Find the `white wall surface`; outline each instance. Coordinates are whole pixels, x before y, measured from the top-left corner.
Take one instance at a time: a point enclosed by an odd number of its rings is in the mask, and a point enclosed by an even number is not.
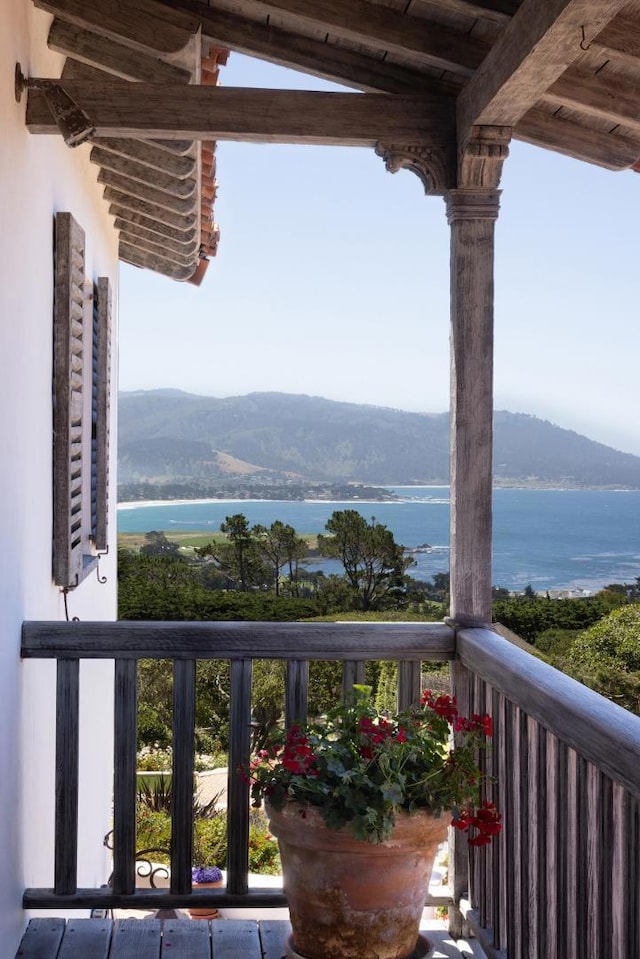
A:
[[[14,66],[18,60],[27,76],[59,77],[63,58],[47,49],[46,38],[51,16],[33,8],[31,0],[2,0],[0,39],[0,469],[0,814],[3,854],[0,858],[0,939],[3,955],[12,957],[27,918],[20,905],[24,886],[52,886],[53,870],[55,663],[19,659],[22,620],[64,620],[63,593],[53,585],[51,571],[52,504],[52,248],[54,215],[69,210],[86,233],[86,276],[110,276],[114,295],[114,340],[117,312],[117,238],[96,180],[97,168],[88,164],[89,145],[70,150],[59,137],[32,136],[25,130],[24,117],[26,96],[19,105],[14,99]],[[79,885],[99,885],[107,879],[108,863],[101,843],[110,825],[112,746],[112,665],[93,661],[81,668],[81,789]],[[84,620],[108,620],[116,618],[115,485],[113,481],[109,513],[111,554],[100,561],[100,573],[109,579],[102,586],[94,573],[69,595],[69,615]],[[112,413],[116,410],[116,348],[113,342]],[[116,435],[112,423],[110,475],[115,478]]]

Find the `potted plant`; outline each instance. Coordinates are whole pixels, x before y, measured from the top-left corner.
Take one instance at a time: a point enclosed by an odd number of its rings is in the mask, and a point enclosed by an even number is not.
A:
[[[485,845],[501,830],[501,818],[494,804],[480,797],[485,779],[478,763],[478,751],[485,748],[493,730],[490,716],[461,717],[454,699],[425,692],[420,704],[393,717],[378,715],[371,702],[369,687],[356,686],[349,701],[332,709],[323,721],[293,726],[260,751],[247,770],[254,806],[265,800],[272,832],[278,838],[293,932],[292,954],[309,959],[407,959],[417,953],[420,920],[437,847],[445,837],[449,823],[467,832],[471,846]]]
[[[192,869],[192,886],[197,888],[220,887],[223,885],[223,873],[217,866],[194,866]],[[210,907],[194,908],[190,907],[188,911],[192,919],[206,920],[218,918],[218,911],[215,907],[209,906]]]

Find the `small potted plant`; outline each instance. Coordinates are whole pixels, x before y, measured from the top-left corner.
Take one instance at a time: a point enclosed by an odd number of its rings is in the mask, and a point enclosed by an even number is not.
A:
[[[223,885],[223,872],[216,866],[194,866],[192,869],[192,886],[197,888],[220,887]],[[189,908],[189,913],[192,919],[208,920],[218,918],[218,910],[213,906],[198,908]]]
[[[293,932],[292,953],[308,959],[407,959],[415,954],[422,911],[437,847],[446,835],[449,824],[467,832],[471,846],[485,846],[501,829],[501,816],[492,802],[482,796],[486,780],[478,761],[479,750],[485,748],[493,730],[490,716],[460,717],[454,698],[424,693],[420,704],[393,717],[378,715],[370,700],[370,687],[356,686],[351,700],[334,708],[323,721],[293,726],[260,751],[247,770],[254,806],[266,800],[271,832],[278,838]]]

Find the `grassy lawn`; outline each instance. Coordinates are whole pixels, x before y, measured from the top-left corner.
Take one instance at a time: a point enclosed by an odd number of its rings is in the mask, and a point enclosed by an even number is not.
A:
[[[222,542],[226,539],[225,535],[219,532],[191,531],[178,532],[174,531],[162,531],[169,541],[176,544],[187,553],[196,548],[200,548],[212,542]],[[118,547],[133,551],[139,551],[146,541],[144,532],[130,533],[119,532],[118,537]],[[301,534],[301,538],[307,542],[310,554],[317,549],[317,534]]]

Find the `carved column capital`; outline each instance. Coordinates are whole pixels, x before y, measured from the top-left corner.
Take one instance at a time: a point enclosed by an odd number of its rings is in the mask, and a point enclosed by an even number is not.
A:
[[[509,153],[509,144],[512,132],[512,127],[496,126],[473,126],[471,130],[468,139],[460,145],[458,161],[458,187],[463,188],[482,188],[496,190],[500,182],[503,165]]]
[[[497,190],[470,188],[462,188],[449,191],[445,196],[447,221],[450,225],[456,221],[465,220],[496,220],[498,216],[501,191]]]
[[[455,164],[444,147],[437,146],[389,144],[378,142],[375,148],[376,154],[383,159],[388,172],[395,173],[402,169],[407,169],[415,173],[422,182],[427,195],[444,195],[455,182]]]

